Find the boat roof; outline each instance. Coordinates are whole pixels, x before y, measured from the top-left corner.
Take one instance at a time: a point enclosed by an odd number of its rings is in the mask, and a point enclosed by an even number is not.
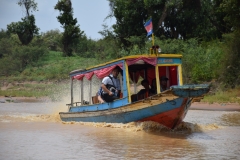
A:
[[[127,56],[117,59],[101,64],[97,65],[84,69],[80,69],[74,70],[69,73],[70,75],[75,73],[80,72],[86,71],[91,69],[100,67],[116,62],[123,60],[132,59],[141,57],[154,58],[154,57],[157,58],[180,58],[183,56],[180,54],[156,54],[158,55],[154,54],[142,54],[140,55],[135,55]]]

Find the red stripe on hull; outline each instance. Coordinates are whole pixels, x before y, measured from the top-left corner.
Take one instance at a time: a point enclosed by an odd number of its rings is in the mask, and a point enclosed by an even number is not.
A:
[[[188,99],[186,97],[183,101],[182,105],[178,108],[176,108],[172,110],[165,112],[162,113],[154,116],[149,117],[139,120],[140,121],[153,121],[161,124],[169,128],[173,129],[180,124],[183,120],[186,114],[187,110],[185,110],[185,107]]]

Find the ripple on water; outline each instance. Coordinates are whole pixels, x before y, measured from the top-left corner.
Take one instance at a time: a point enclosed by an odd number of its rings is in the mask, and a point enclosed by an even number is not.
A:
[[[222,115],[221,117],[222,125],[231,126],[240,126],[240,112],[230,112],[232,113],[227,113]]]

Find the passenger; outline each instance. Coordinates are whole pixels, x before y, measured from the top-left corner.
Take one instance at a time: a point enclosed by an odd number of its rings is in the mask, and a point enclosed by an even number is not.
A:
[[[99,103],[103,103],[106,102],[102,99],[101,94],[101,87],[100,89],[97,93],[97,96]]]
[[[143,89],[141,89],[138,93],[131,96],[132,102],[146,98],[150,96],[154,95],[154,90],[153,90],[149,87],[149,83],[147,79],[145,79],[141,81],[141,85],[145,88]]]
[[[160,91],[162,92],[170,88],[167,87],[167,83],[168,79],[166,76],[161,76],[160,79]],[[157,94],[157,90],[156,79],[155,77],[152,81],[151,88],[154,92],[156,94]]]
[[[121,87],[120,86],[120,81],[117,77],[119,73],[120,68],[118,67],[117,67],[113,69],[111,74],[103,79],[102,82],[98,95],[101,96],[102,100],[104,100],[106,102],[110,102],[114,101],[114,100],[119,98],[120,94]]]
[[[166,76],[161,76],[160,79],[160,91],[162,92],[170,88],[167,87],[167,83],[168,79]]]
[[[154,91],[154,94],[157,94],[157,88],[156,79],[155,77],[152,81],[151,86],[151,90]]]

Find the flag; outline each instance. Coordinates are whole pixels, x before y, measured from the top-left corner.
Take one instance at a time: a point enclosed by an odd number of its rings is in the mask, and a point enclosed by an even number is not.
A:
[[[147,36],[151,35],[153,33],[152,20],[151,18],[150,20],[146,22],[144,26],[147,32]]]

